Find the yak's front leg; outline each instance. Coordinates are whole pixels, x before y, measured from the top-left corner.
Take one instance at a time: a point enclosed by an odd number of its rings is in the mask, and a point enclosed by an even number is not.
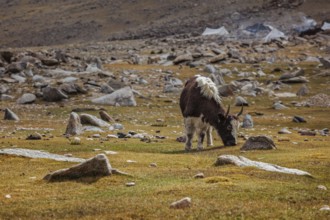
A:
[[[197,149],[198,150],[202,150],[203,148],[203,144],[206,133],[204,129],[197,129],[198,140]]]
[[[194,134],[196,129],[192,118],[189,117],[184,119],[185,129],[186,136],[185,149],[186,151],[190,151],[192,147],[192,142]]]
[[[210,127],[209,125],[209,127],[206,132],[207,142],[207,146],[213,146],[213,142],[212,131],[213,130],[211,125]]]

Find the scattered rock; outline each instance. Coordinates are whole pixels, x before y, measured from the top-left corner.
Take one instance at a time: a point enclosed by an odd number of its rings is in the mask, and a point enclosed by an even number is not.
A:
[[[78,135],[82,133],[83,131],[83,130],[80,118],[78,114],[74,112],[71,112],[67,127],[65,133],[67,135]]]
[[[170,208],[179,209],[187,208],[191,206],[191,199],[190,197],[186,197],[178,201],[174,202],[170,205]]]
[[[297,92],[296,95],[299,96],[305,96],[309,93],[309,89],[308,88],[305,84],[303,85],[302,86]]]
[[[193,177],[196,179],[204,178],[205,177],[204,173],[198,173]]]
[[[71,141],[71,145],[80,145],[81,143],[81,139],[78,137],[74,137]]]
[[[323,185],[319,185],[318,184],[317,189],[326,191],[327,189],[327,187]]]
[[[157,164],[155,163],[151,163],[150,162],[149,167],[157,167]]]
[[[112,93],[98,98],[92,100],[93,103],[107,105],[118,106],[116,105],[123,106],[135,106],[137,105],[135,100],[133,92],[131,88],[127,86]]]
[[[300,123],[306,123],[307,121],[302,117],[298,116],[294,116],[293,118],[293,122]]]
[[[273,104],[273,108],[276,110],[279,110],[288,109],[288,107],[278,102],[277,102]]]
[[[128,182],[125,184],[127,187],[131,187],[136,185],[135,182]]]
[[[18,104],[29,104],[35,102],[36,98],[36,96],[34,94],[30,93],[26,93],[22,95],[17,101]]]
[[[243,119],[242,127],[245,128],[253,128],[254,125],[253,122],[252,116],[248,114],[246,114]]]
[[[12,111],[8,108],[6,108],[5,111],[4,120],[11,120],[18,121],[20,120],[18,116]]]
[[[227,155],[222,155],[217,158],[217,159],[215,163],[215,166],[220,166],[224,165],[231,164],[241,167],[256,167],[256,168],[268,171],[284,173],[291,174],[307,176],[311,177],[313,176],[309,173],[301,170],[283,167],[276,165],[262,162],[254,161],[253,161],[241,156]]]
[[[114,122],[114,119],[105,111],[103,110],[99,112],[99,114],[102,120],[106,121],[107,122]]]
[[[103,154],[98,154],[98,155],[79,164],[70,168],[58,170],[45,176],[43,179],[51,182],[77,179],[85,177],[97,178],[105,176],[108,176],[112,174],[111,171],[112,169],[107,157]]]
[[[60,101],[64,99],[68,99],[68,96],[65,94],[60,90],[56,88],[50,87],[46,87],[42,89],[43,97],[44,100],[48,102],[56,102]]]
[[[253,150],[267,150],[276,149],[276,147],[272,139],[266,136],[253,136],[248,139],[241,148],[240,150],[244,151]]]
[[[326,205],[325,205],[321,207],[320,210],[321,211],[330,211],[330,206]]]
[[[282,128],[279,132],[278,130],[278,134],[290,134],[293,133],[286,128]]]
[[[283,80],[281,82],[289,84],[296,83],[305,83],[309,82],[306,77],[302,76],[297,76],[299,77],[295,77]]]
[[[84,113],[80,115],[80,120],[82,124],[86,124],[99,127],[108,127],[111,125],[106,122],[100,119],[95,116],[88,114]]]
[[[306,130],[302,130],[297,133],[299,133],[303,136],[316,136],[316,131]]]
[[[235,106],[249,106],[248,102],[242,97],[241,96],[237,96],[235,102]]]
[[[41,140],[42,139],[42,135],[38,133],[33,133],[35,134],[31,134],[25,139],[28,140]]]
[[[181,137],[177,137],[176,140],[177,142],[184,143],[186,142],[186,136],[179,136]]]

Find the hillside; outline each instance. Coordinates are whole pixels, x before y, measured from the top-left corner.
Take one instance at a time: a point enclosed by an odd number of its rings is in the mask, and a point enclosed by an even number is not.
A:
[[[203,1],[197,0],[161,0],[157,1],[149,0],[140,1],[132,0],[113,1],[115,0],[98,0],[89,1],[75,0],[70,1],[62,0],[54,1],[48,0],[0,1],[0,12],[1,16],[0,27],[0,38],[2,43],[0,47],[15,47],[49,45],[64,44],[91,41],[101,41],[117,39],[126,39],[156,37],[161,37],[178,34],[187,34],[198,35],[207,27],[218,27],[224,25],[228,30],[233,30],[245,25],[261,22],[277,23],[283,29],[289,30],[295,22],[299,22],[304,15],[311,17],[320,23],[323,19],[329,19],[330,9],[330,1],[326,0],[307,1],[299,0],[284,0],[280,1],[268,0],[207,0]]]

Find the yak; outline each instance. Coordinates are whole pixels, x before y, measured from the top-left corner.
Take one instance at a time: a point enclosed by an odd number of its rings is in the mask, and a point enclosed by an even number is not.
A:
[[[203,142],[206,134],[207,142],[207,146],[213,146],[212,130],[213,126],[221,138],[225,146],[233,146],[237,144],[237,140],[239,125],[240,125],[238,117],[243,113],[243,105],[238,115],[233,115],[229,114],[230,108],[229,104],[227,111],[222,107],[221,97],[215,84],[210,78],[197,75],[189,79],[185,84],[185,86],[180,96],[180,106],[184,121],[186,137],[185,150],[187,151],[191,150],[193,136],[196,131],[198,138],[197,150],[203,150]]]

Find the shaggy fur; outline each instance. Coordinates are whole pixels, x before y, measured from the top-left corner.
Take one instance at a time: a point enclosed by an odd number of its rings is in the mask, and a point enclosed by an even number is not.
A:
[[[220,98],[218,90],[215,84],[210,78],[201,76],[200,75],[196,75],[196,81],[198,86],[201,90],[201,94],[207,98],[210,99],[214,98],[213,99],[219,104],[221,104],[221,98]]]

